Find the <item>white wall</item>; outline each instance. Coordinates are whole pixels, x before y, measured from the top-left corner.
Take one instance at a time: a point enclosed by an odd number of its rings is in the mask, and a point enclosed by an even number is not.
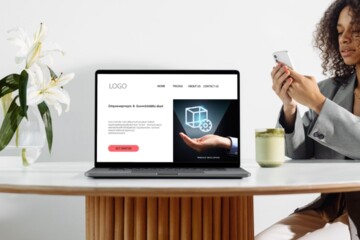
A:
[[[13,59],[16,49],[6,41],[7,36],[6,31],[14,26],[21,26],[33,33],[41,21],[49,26],[48,39],[60,44],[68,54],[64,57],[56,56],[54,70],[66,72],[75,72],[77,78],[66,87],[71,96],[71,111],[58,118],[53,111],[54,139],[52,156],[46,153],[42,155],[40,161],[93,161],[94,116],[94,71],[101,68],[127,69],[238,69],[241,73],[241,101],[242,157],[248,161],[254,161],[254,128],[274,126],[281,103],[272,91],[270,73],[273,66],[272,52],[285,49],[290,51],[296,69],[302,73],[316,76],[319,80],[323,78],[317,53],[312,46],[312,34],[319,19],[331,0],[303,1],[275,0],[270,1],[208,0],[155,0],[151,1],[143,0],[71,0],[53,1],[39,0],[25,1],[19,0],[5,1],[1,0],[0,5],[2,12],[0,16],[0,77],[13,72],[19,72],[21,67],[15,64]],[[2,239],[24,239],[24,233],[28,234],[25,239],[84,239],[84,205],[82,197],[22,196],[0,194],[0,231]],[[255,205],[256,233],[276,220],[286,215],[296,207],[309,201],[314,195],[295,195],[289,196],[255,197]],[[43,231],[29,231],[41,225]],[[18,230],[11,230],[13,226]]]

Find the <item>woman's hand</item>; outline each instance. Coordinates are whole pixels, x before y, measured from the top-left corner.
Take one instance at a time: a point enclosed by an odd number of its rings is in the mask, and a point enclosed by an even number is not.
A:
[[[293,113],[296,111],[296,101],[289,95],[288,90],[291,85],[293,81],[293,80],[290,76],[290,70],[287,66],[280,63],[278,65],[274,67],[271,73],[271,75],[273,83],[272,88],[277,95],[281,100],[283,102],[283,106],[284,112],[288,112]]]
[[[292,82],[287,91],[288,95],[293,99],[294,99],[301,104],[304,105],[318,113],[320,112],[323,105],[326,99],[326,98],[320,91],[315,78],[311,76],[302,75],[293,70],[288,68]]]

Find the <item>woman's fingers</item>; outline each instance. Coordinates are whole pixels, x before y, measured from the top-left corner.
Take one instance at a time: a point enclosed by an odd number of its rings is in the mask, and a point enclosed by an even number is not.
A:
[[[272,72],[271,74],[273,81],[280,75],[284,72],[285,68],[284,70],[284,65],[283,65],[279,63],[279,64],[274,67]]]
[[[279,64],[274,67],[273,68],[272,73],[271,71],[271,76],[273,80],[274,78],[274,77],[278,70],[280,69],[281,65],[282,64]]]
[[[287,67],[283,66],[280,68],[275,68],[272,73],[273,85],[273,89],[277,95],[279,95],[284,84],[286,80],[290,75],[290,72],[289,72]]]
[[[312,78],[311,77],[305,76],[301,74],[300,74],[294,70],[293,69],[289,69],[290,76],[296,81],[301,81],[304,77],[308,78]]]
[[[291,78],[287,78],[284,82],[283,86],[282,87],[279,95],[282,96],[286,96],[288,95],[288,91],[291,89],[289,89],[293,81],[293,79]]]

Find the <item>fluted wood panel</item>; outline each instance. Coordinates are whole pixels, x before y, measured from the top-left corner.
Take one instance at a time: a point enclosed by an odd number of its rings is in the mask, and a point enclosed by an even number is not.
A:
[[[212,208],[213,214],[213,219],[212,223],[213,233],[213,240],[221,240],[221,213],[222,209],[221,202],[221,198],[219,197],[214,197],[213,200],[213,210]]]
[[[156,240],[158,236],[158,199],[154,197],[151,197],[147,199],[147,240]]]
[[[128,197],[125,198],[124,211],[124,240],[133,240],[134,238],[134,198]]]
[[[99,202],[100,200],[100,207],[99,211],[100,217],[98,224],[100,239],[105,239],[105,235],[106,233],[105,229],[106,225],[106,212],[107,212],[106,205],[106,197],[100,197]],[[100,223],[104,222],[105,224],[100,224]]]
[[[95,235],[95,198],[97,197],[86,197],[86,234],[87,240],[94,240],[96,239],[94,233]]]
[[[192,239],[202,239],[202,198],[200,197],[194,197],[196,198],[192,198]]]
[[[122,197],[116,197],[118,198],[114,198],[115,209],[114,222],[114,240],[124,240],[124,198]]]
[[[242,213],[241,212],[241,216],[247,220],[247,225],[242,225],[241,227],[246,231],[246,236],[244,236],[244,240],[245,239],[249,237],[252,239],[254,239],[254,215],[253,210],[254,208],[253,197],[248,197],[241,200],[247,202],[247,206],[248,207],[244,208],[248,210],[246,214]],[[251,226],[249,227],[245,228],[243,227],[246,226]]]
[[[245,226],[249,224],[248,217],[245,217],[242,215],[241,214],[242,209],[246,209],[250,206],[248,206],[248,201],[241,201],[241,199],[237,199],[237,204],[238,208],[237,208],[239,219],[238,218],[237,228],[242,227],[242,225],[246,225]],[[239,240],[243,239],[250,233],[246,230],[248,229],[244,229],[243,231],[239,232],[238,237]]]
[[[191,228],[192,224],[191,215],[191,198],[189,197],[185,197],[181,198],[181,222],[181,240],[191,240]]]
[[[203,222],[203,239],[213,239],[212,229],[213,231],[212,224],[213,220],[212,207],[212,198],[208,197],[204,198],[203,199],[203,208],[202,206],[203,212],[202,216]]]
[[[100,222],[100,207],[101,209],[100,201],[101,197],[96,197],[95,200],[95,227],[94,225],[95,230],[95,234],[94,236],[96,240],[99,239],[100,239],[100,228],[99,230]]]
[[[89,197],[86,198],[86,232],[87,240],[201,240],[250,240],[254,239],[253,219],[253,199],[251,196],[247,197],[182,197],[160,198],[152,197],[146,198],[140,197],[136,198],[128,197]]]
[[[146,227],[147,221],[146,202],[146,198],[140,197],[139,197],[135,199],[135,220],[134,218],[135,224],[135,239],[138,240],[146,240]]]
[[[106,207],[105,216],[105,226],[103,227],[104,231],[104,240],[113,240],[114,238],[115,231],[114,228],[114,216],[115,212],[114,211],[115,209],[114,198],[106,198],[104,199],[105,203],[105,209]]]
[[[230,238],[231,240],[235,240],[238,239],[237,237],[238,229],[239,231],[237,224],[237,199],[235,198],[230,198],[230,234]]]
[[[222,240],[229,240],[230,238],[230,223],[229,225],[230,219],[230,210],[229,197],[223,197],[222,200],[222,211],[221,215],[222,223]]]
[[[170,228],[169,230],[170,240],[179,240],[180,238],[180,199],[178,198],[172,197],[174,198],[170,198]]]
[[[169,198],[159,198],[158,207],[158,240],[168,240],[169,238]]]

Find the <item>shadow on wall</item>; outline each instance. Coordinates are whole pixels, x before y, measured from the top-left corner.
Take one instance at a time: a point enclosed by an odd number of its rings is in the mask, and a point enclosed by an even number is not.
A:
[[[52,152],[50,156],[46,146],[43,150],[43,152],[38,161],[94,161],[94,118],[95,110],[94,112],[95,80],[95,70],[102,69],[166,69],[163,67],[146,65],[144,64],[130,64],[100,63],[102,64],[84,66],[76,69],[65,69],[64,72],[75,72],[75,78],[64,88],[68,91],[71,100],[70,111],[68,112],[63,112],[59,118],[55,111],[51,108],[51,112],[53,123],[53,134],[54,132]]]

